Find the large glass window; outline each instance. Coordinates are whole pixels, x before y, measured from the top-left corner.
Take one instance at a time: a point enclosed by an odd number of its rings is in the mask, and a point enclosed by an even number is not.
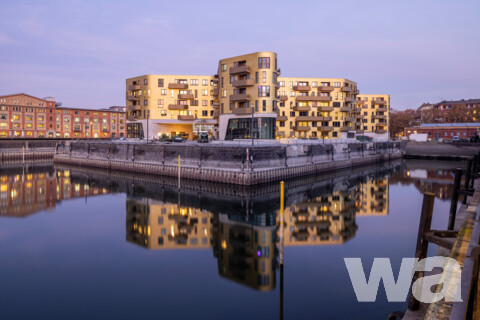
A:
[[[275,118],[259,118],[250,119],[252,118],[230,119],[228,124],[226,136],[226,140],[241,139],[252,139],[252,133],[254,139],[275,139]],[[253,123],[253,131],[252,128],[252,121]]]

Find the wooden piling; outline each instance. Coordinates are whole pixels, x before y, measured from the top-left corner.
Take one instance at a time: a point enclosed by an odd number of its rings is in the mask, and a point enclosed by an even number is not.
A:
[[[427,258],[428,242],[424,238],[424,234],[430,231],[433,212],[435,195],[432,193],[425,193],[424,195],[421,214],[419,225],[415,254],[415,257],[419,259],[419,260]],[[408,308],[413,311],[418,310],[420,306],[420,302],[416,300],[412,293],[410,293]],[[416,271],[413,276],[412,280],[412,284],[419,278],[423,277],[424,271]]]
[[[455,170],[455,176],[453,189],[452,193],[452,197],[450,210],[448,226],[448,230],[453,230],[455,222],[457,208],[458,202],[459,192],[461,180],[462,173],[462,169],[458,168],[456,169]]]

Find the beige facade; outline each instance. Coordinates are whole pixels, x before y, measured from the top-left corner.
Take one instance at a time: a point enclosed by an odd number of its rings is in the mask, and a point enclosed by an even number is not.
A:
[[[355,107],[356,95],[358,91],[356,83],[347,79],[317,78],[301,78],[281,77],[279,80],[279,88],[277,97],[279,101],[279,113],[277,117],[277,128],[276,135],[280,138],[322,138],[323,136],[327,139],[332,138],[346,138],[348,132],[355,132],[355,126],[356,118]]]
[[[195,139],[199,132],[206,132],[221,140],[246,139],[262,139],[285,138],[304,138],[319,139],[354,138],[356,134],[367,132],[374,134],[388,133],[388,110],[390,103],[389,95],[360,95],[356,82],[343,78],[314,78],[280,77],[276,52],[258,52],[219,60],[217,74],[208,76],[148,75],[126,79],[126,98],[128,117],[131,126],[137,126],[137,134],[126,134],[133,137],[147,134],[151,138],[181,135],[189,139]],[[368,106],[368,110],[364,110],[364,104]]]
[[[389,131],[389,121],[390,99],[390,95],[358,94],[356,103],[357,111],[357,117],[356,128],[358,133],[364,133],[368,135],[373,133],[378,134],[388,135]]]

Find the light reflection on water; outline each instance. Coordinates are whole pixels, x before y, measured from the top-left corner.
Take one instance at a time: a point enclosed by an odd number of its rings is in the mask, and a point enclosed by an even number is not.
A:
[[[181,193],[177,191],[174,179],[44,165],[2,168],[0,183],[0,252],[3,256],[0,273],[5,281],[0,297],[4,314],[22,318],[47,314],[54,318],[131,318],[151,317],[192,318],[279,318],[282,303],[285,319],[301,317],[335,319],[348,317],[352,319],[384,319],[390,312],[404,308],[404,304],[387,303],[383,289],[379,290],[377,303],[371,304],[357,303],[343,263],[343,257],[361,257],[365,259],[364,266],[369,271],[373,257],[390,257],[397,272],[402,257],[413,256],[423,191],[435,192],[437,198],[432,228],[446,224],[452,180],[451,163],[399,162],[383,167],[364,167],[338,173],[287,181],[283,229],[279,227],[279,186],[274,184],[249,188],[201,182],[184,181]],[[278,272],[281,261],[286,268],[282,278]],[[284,289],[282,302],[279,289],[282,285]],[[52,309],[51,298],[59,305]]]

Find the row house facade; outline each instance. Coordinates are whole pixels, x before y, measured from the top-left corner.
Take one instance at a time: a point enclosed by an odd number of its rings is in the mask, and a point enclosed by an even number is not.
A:
[[[0,138],[112,138],[118,138],[126,135],[126,125],[125,112],[114,110],[91,110],[60,107],[54,98],[45,98],[41,99],[27,94],[22,93],[12,95],[0,96]]]

